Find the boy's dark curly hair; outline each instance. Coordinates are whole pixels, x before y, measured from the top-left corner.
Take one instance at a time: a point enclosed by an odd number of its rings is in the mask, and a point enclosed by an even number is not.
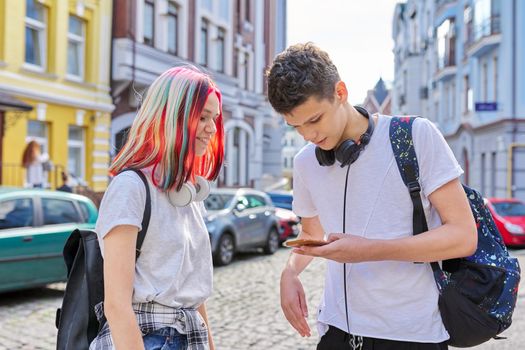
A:
[[[292,45],[276,56],[271,67],[267,70],[268,96],[269,101],[272,106],[278,113],[285,114],[290,113],[293,109],[306,101],[309,97],[314,96],[320,99],[326,98],[330,101],[333,101],[335,85],[340,79],[337,69],[326,52],[320,49],[309,41],[308,43]]]

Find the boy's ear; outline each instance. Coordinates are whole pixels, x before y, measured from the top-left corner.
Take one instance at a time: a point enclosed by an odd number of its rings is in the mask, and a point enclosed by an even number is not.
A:
[[[347,101],[348,97],[348,91],[346,87],[346,84],[342,81],[338,81],[335,86],[335,90],[336,96],[337,97],[339,101],[343,103]]]

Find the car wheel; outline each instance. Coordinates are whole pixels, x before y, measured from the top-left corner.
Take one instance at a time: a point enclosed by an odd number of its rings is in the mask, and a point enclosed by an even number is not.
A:
[[[233,259],[235,247],[234,241],[232,235],[228,233],[224,233],[221,237],[218,243],[217,250],[215,256],[214,255],[215,264],[219,266],[229,265]]]
[[[273,254],[278,250],[279,246],[279,234],[276,228],[272,227],[269,232],[266,244],[264,248],[264,253],[269,254]]]

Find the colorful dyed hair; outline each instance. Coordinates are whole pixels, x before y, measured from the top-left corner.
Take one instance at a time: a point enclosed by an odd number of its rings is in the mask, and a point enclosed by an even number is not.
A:
[[[211,181],[217,178],[224,158],[224,136],[222,106],[222,97],[220,92],[209,76],[193,67],[176,67],[168,70],[156,79],[149,88],[142,105],[132,125],[126,142],[114,160],[110,168],[110,173],[114,175],[127,168],[140,169],[153,166],[152,179],[155,186],[164,191],[174,188],[179,190],[186,181],[195,181],[195,176],[202,176]],[[196,130],[208,96],[214,92],[219,100],[219,115],[215,122],[217,131],[210,141],[205,154],[200,157],[195,154]]]

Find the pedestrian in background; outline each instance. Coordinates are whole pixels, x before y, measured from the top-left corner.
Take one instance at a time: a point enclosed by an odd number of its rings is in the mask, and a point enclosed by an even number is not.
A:
[[[68,174],[64,171],[61,172],[62,185],[55,190],[65,192],[71,193],[73,192],[72,188],[69,184],[69,178]]]
[[[205,303],[212,291],[212,259],[209,237],[203,218],[205,209],[202,201],[209,190],[208,182],[217,178],[223,161],[224,141],[221,95],[217,87],[210,77],[192,67],[176,67],[165,72],[153,82],[132,125],[127,141],[111,165],[110,171],[114,176],[102,200],[96,230],[104,260],[105,297],[103,307],[107,322],[90,346],[90,350],[111,349],[177,349],[215,349],[208,323]],[[135,261],[137,235],[141,227],[146,197],[145,185],[134,171],[121,172],[128,168],[138,169],[143,172],[148,181],[151,195],[151,217],[139,258]]]
[[[49,157],[48,153],[42,153],[40,144],[36,141],[32,140],[25,147],[22,158],[22,165],[26,170],[26,177],[25,186],[33,188],[43,188],[47,181],[46,180],[47,172],[50,171],[52,166]]]

